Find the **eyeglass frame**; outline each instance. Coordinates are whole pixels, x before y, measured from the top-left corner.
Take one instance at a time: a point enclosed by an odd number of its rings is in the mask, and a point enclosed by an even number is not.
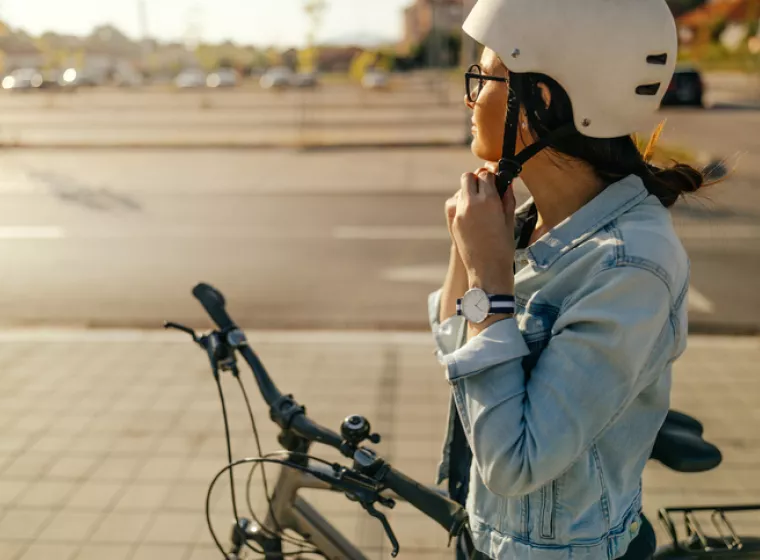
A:
[[[509,81],[508,77],[491,76],[482,74],[482,68],[477,64],[472,64],[464,75],[465,77],[465,91],[467,99],[471,103],[476,103],[483,88],[486,81],[494,81],[508,83]],[[478,83],[477,92],[474,98],[470,89],[470,79],[477,79]],[[478,72],[472,72],[475,68]]]

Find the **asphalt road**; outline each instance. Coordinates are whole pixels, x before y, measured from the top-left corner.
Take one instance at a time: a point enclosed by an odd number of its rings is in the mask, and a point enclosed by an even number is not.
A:
[[[442,282],[449,244],[441,210],[446,196],[457,188],[460,173],[478,164],[465,148],[410,150],[301,152],[285,150],[231,151],[183,150],[11,150],[0,154],[0,255],[6,271],[0,278],[0,316],[6,325],[158,326],[166,318],[204,325],[200,308],[189,295],[197,281],[212,281],[227,294],[232,314],[243,325],[259,328],[425,328],[425,297]],[[695,202],[678,207],[673,215],[692,259],[692,317],[695,327],[756,328],[760,299],[756,286],[760,267],[760,198],[755,176],[738,174],[713,190],[712,202]]]

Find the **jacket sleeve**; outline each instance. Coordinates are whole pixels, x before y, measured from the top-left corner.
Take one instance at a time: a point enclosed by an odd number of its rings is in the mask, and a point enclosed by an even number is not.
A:
[[[530,493],[558,477],[580,457],[652,379],[646,379],[650,359],[666,349],[673,339],[662,334],[670,327],[671,298],[666,284],[653,273],[639,268],[628,267],[603,270],[565,303],[552,330],[552,336],[527,380],[521,363],[528,350],[514,318],[497,322],[446,357],[447,373],[480,476],[490,491],[503,496],[516,496]]]
[[[441,364],[445,365],[445,356],[453,352],[462,346],[465,342],[467,331],[467,326],[464,317],[455,315],[446,319],[442,322],[439,321],[440,307],[442,290],[440,289],[428,295],[428,309],[429,321],[435,344],[435,349],[434,353]]]

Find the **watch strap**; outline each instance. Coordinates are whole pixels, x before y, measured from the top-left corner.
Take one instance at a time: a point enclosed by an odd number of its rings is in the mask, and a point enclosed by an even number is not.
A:
[[[498,314],[513,314],[515,311],[515,298],[511,295],[493,295],[487,294],[489,301],[489,315]],[[462,298],[458,298],[456,302],[456,314],[459,316],[463,315],[462,308]]]

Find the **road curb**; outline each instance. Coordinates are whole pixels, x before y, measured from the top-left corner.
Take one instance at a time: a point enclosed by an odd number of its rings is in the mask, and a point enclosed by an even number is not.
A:
[[[100,323],[94,322],[90,324],[47,325],[39,323],[35,325],[13,324],[0,324],[0,343],[21,340],[67,340],[73,338],[95,338],[105,340],[148,338],[165,341],[183,341],[183,335],[168,331],[151,323],[122,323],[114,322]],[[428,326],[421,323],[419,326],[411,325],[341,328],[321,328],[295,325],[284,328],[263,329],[259,326],[253,325],[243,329],[249,336],[261,341],[288,340],[308,340],[315,342],[337,339],[345,340],[349,336],[353,342],[362,343],[375,339],[388,343],[413,344],[411,345],[434,343]],[[689,335],[708,337],[760,338],[760,325],[720,323],[712,323],[702,320],[689,322]],[[199,325],[194,325],[197,331],[203,331],[206,327]]]
[[[201,142],[197,143],[179,142],[145,142],[135,143],[131,142],[89,143],[46,143],[0,142],[0,149],[13,150],[223,150],[293,150],[314,152],[325,151],[349,151],[360,150],[461,148],[468,146],[464,140],[457,141],[449,140],[430,140],[425,141],[353,142],[340,143],[298,142],[281,142],[277,143],[259,142]]]

